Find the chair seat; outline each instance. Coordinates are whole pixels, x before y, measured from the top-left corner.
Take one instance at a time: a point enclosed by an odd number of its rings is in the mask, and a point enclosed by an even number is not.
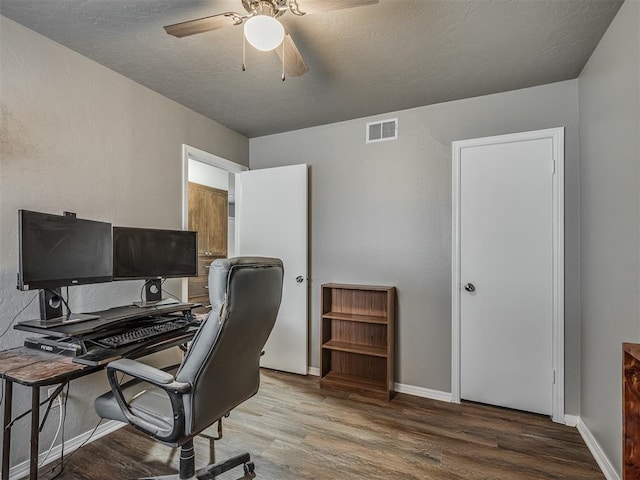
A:
[[[157,426],[163,431],[170,432],[173,427],[173,413],[170,401],[166,393],[158,387],[150,386],[141,391],[139,384],[128,388],[125,385],[122,390],[125,398],[131,406],[131,409],[134,414],[150,422]],[[113,393],[107,392],[96,399],[94,404],[96,412],[100,417],[118,421],[128,423]]]

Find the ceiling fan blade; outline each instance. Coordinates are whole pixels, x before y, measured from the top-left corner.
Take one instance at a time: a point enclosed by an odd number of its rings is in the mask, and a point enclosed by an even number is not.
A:
[[[379,3],[379,0],[298,0],[298,8],[301,13],[310,14],[327,11],[349,8],[365,6],[371,5]]]
[[[284,62],[284,67],[286,76],[293,77],[300,76],[306,73],[309,69],[300,52],[289,34],[285,34],[283,42],[284,46],[284,59],[283,56],[283,50],[282,46],[277,47],[275,50],[280,60]]]
[[[165,31],[169,34],[179,38],[206,32],[228,26],[243,24],[245,16],[234,12],[224,13],[170,25],[164,27]]]

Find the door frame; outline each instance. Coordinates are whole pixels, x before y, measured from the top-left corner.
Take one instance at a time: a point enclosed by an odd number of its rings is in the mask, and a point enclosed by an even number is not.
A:
[[[565,391],[564,372],[564,159],[564,127],[457,141],[452,142],[453,163],[452,182],[452,362],[451,395],[453,403],[461,403],[461,320],[460,316],[461,284],[460,258],[461,252],[461,204],[460,165],[462,149],[469,147],[543,139],[552,139],[554,164],[549,167],[555,172],[552,176],[553,267],[552,276],[553,289],[552,322],[552,381],[552,421],[565,424],[564,411],[564,395]]]
[[[246,166],[230,161],[216,155],[185,144],[182,147],[182,228],[188,230],[188,189],[189,177],[188,173],[189,165],[189,158],[211,166],[219,168],[231,173],[239,173],[250,169]],[[181,292],[183,301],[186,301],[188,297],[188,279],[184,278],[182,282]],[[237,251],[238,234],[238,230],[237,222],[235,222],[235,237],[236,246],[235,251]]]

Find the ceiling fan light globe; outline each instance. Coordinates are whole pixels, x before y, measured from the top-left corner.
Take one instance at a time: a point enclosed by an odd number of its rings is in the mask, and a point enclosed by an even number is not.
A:
[[[244,34],[248,42],[255,48],[262,51],[269,51],[274,49],[280,45],[284,38],[284,28],[278,20],[268,15],[256,15],[246,21],[244,27]]]

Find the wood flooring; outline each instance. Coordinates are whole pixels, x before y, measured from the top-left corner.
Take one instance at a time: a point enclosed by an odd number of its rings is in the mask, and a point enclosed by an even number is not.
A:
[[[233,411],[224,424],[224,438],[215,444],[218,460],[249,451],[256,466],[256,478],[262,480],[347,479],[450,480],[522,480],[526,479],[603,480],[603,476],[576,429],[552,423],[547,417],[476,404],[455,405],[399,394],[390,402],[380,401],[319,390],[317,377],[307,377],[264,371],[260,393]],[[179,454],[127,427],[84,446],[70,457],[60,480],[116,480],[174,473]],[[208,440],[196,438],[196,462],[199,467],[209,462]],[[234,480],[242,477],[242,467],[218,477],[219,480]],[[50,478],[51,474],[43,475],[53,464],[42,468],[41,479]]]

